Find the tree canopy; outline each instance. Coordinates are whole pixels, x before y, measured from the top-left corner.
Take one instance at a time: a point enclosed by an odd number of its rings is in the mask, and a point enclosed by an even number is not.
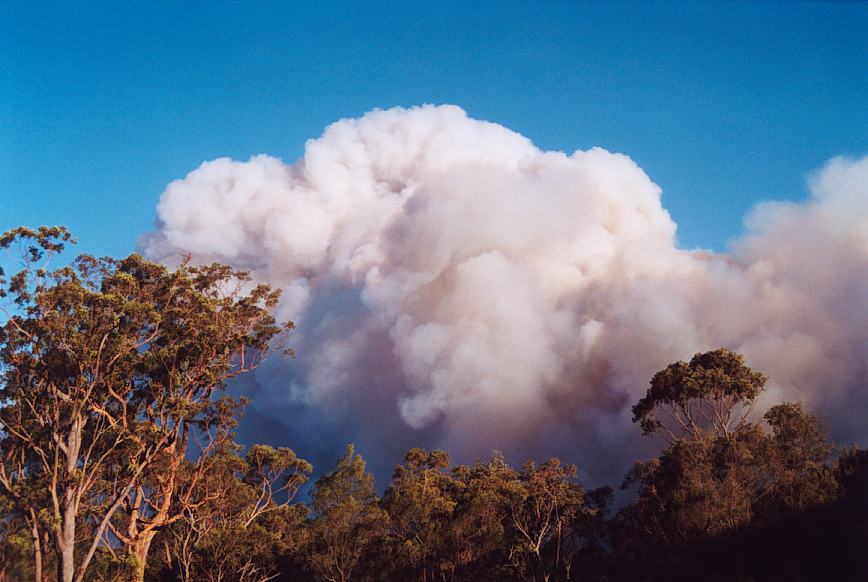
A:
[[[697,354],[688,363],[681,361],[671,364],[654,375],[646,395],[633,408],[633,420],[639,424],[644,434],[663,432],[672,440],[687,436],[699,436],[708,431],[718,434],[726,434],[741,427],[746,421],[756,399],[764,388],[766,377],[745,365],[743,356],[723,348]]]
[[[754,410],[767,378],[734,352],[719,348],[667,366],[653,376],[646,394],[633,406],[633,420],[644,434],[666,436],[658,456],[637,461],[626,475],[618,499],[608,485],[588,490],[579,480],[580,468],[555,458],[512,466],[500,451],[470,464],[454,464],[447,451],[410,448],[381,496],[360,452],[350,444],[331,470],[320,473],[289,446],[238,443],[234,433],[247,402],[227,390],[233,378],[254,371],[269,355],[282,351],[292,324],[273,318],[280,293],[225,265],[183,262],[172,270],[134,254],[122,259],[82,256],[52,269],[49,264],[75,240],[63,227],[19,228],[0,235],[0,248],[20,257],[21,270],[8,277],[0,271],[0,499],[0,580],[264,582],[270,580],[566,581],[571,580],[868,580],[868,455],[858,447],[839,448],[830,441],[823,421],[796,402],[776,403],[761,413]]]
[[[0,416],[5,462],[0,469],[0,480],[8,494],[22,501],[38,552],[43,552],[41,530],[45,530],[57,553],[59,581],[86,580],[89,563],[110,532],[134,561],[141,579],[151,540],[158,530],[183,516],[183,505],[193,491],[182,487],[178,477],[187,457],[195,458],[194,475],[201,475],[213,454],[230,439],[239,402],[228,396],[215,397],[229,379],[255,369],[274,348],[273,340],[292,323],[278,324],[271,314],[280,294],[265,285],[251,285],[249,275],[222,265],[193,266],[186,262],[173,271],[134,254],[121,260],[80,255],[68,265],[49,271],[48,260],[73,240],[64,228],[19,229],[0,235],[0,248],[19,247],[22,269],[6,282],[1,293],[15,305],[0,328],[0,372],[2,376]],[[188,480],[189,487],[196,485],[197,477]]]

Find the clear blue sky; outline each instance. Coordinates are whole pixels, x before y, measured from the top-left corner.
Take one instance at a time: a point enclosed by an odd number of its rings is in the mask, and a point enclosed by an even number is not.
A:
[[[262,1],[61,3],[7,0],[0,5],[0,230],[20,224],[65,223],[78,234],[87,252],[122,255],[134,249],[136,237],[154,224],[156,200],[166,184],[210,158],[270,153],[291,162],[301,154],[305,139],[318,136],[327,123],[373,109],[429,103],[456,103],[476,117],[501,123],[531,138],[539,147],[570,151],[597,145],[632,156],[664,190],[664,203],[679,224],[680,244],[724,249],[726,240],[740,233],[743,213],[759,199],[805,197],[805,174],[836,154],[868,154],[868,3],[604,3],[505,1],[272,2]]]

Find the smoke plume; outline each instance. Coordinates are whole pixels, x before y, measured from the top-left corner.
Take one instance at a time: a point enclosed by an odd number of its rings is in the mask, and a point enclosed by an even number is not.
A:
[[[587,479],[613,478],[640,449],[629,411],[656,370],[696,352],[723,346],[745,353],[749,364],[770,375],[767,400],[798,399],[829,418],[838,437],[860,440],[867,436],[868,308],[868,160],[832,159],[813,179],[805,203],[762,203],[746,220],[748,232],[727,255],[677,248],[675,224],[661,204],[660,190],[630,158],[598,148],[571,154],[541,151],[527,139],[499,125],[469,118],[458,106],[425,107],[374,112],[330,125],[321,137],[307,142],[303,158],[289,165],[264,154],[243,162],[223,158],[208,162],[168,186],[158,203],[159,228],[141,241],[147,257],[172,263],[182,253],[229,263],[285,290],[279,314],[299,324],[291,342],[299,357],[274,361],[257,373],[253,434],[262,439],[275,430],[294,439],[297,450],[332,457],[344,442],[354,439],[381,469],[396,461],[409,446],[443,447],[465,461],[499,448],[514,458],[557,454],[580,464]]]

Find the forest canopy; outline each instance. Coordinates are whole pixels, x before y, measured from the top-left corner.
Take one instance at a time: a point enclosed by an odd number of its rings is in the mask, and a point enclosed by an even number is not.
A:
[[[292,322],[274,319],[279,292],[226,265],[185,262],[173,270],[134,254],[122,259],[81,255],[65,266],[50,269],[50,261],[75,240],[64,227],[20,228],[0,235],[0,247],[21,262],[18,272],[0,275],[3,314],[0,343],[0,580],[108,581],[423,580],[720,580],[865,579],[868,535],[868,455],[861,449],[840,447],[829,441],[823,421],[797,402],[780,402],[761,412],[755,408],[767,380],[738,354],[722,348],[696,354],[689,362],[675,362],[658,372],[633,410],[637,431],[662,436],[659,456],[637,461],[624,477],[616,504],[615,487],[586,488],[577,478],[577,467],[556,458],[532,460],[514,468],[499,451],[472,464],[453,464],[447,451],[410,448],[381,494],[360,452],[350,444],[332,468],[315,468],[290,447],[238,444],[234,433],[247,402],[226,389],[233,378],[252,372],[275,352],[284,352]]]

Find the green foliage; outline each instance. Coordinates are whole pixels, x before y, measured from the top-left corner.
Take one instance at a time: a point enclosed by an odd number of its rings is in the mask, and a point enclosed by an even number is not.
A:
[[[374,488],[373,476],[366,472],[366,464],[360,455],[355,454],[354,445],[348,445],[344,454],[338,461],[334,470],[317,480],[312,495],[315,516],[310,525],[311,539],[308,549],[309,564],[321,579],[331,582],[345,582],[353,579],[368,550],[377,542],[382,542],[389,516],[380,508]]]
[[[637,487],[638,495],[636,502],[622,512],[621,519],[634,522],[636,533],[642,528],[657,540],[667,544],[676,544],[717,535],[750,524],[759,517],[770,519],[784,513],[799,511],[836,499],[838,487],[831,468],[831,448],[822,436],[822,429],[815,417],[803,413],[800,406],[787,403],[772,408],[766,415],[774,432],[769,435],[760,425],[748,423],[735,432],[722,436],[714,435],[680,440],[670,444],[659,458],[636,464],[625,479],[625,487]]]
[[[805,413],[799,403],[784,403],[771,407],[763,417],[768,427],[747,420],[747,414],[763,386],[766,378],[744,365],[742,357],[722,349],[695,356],[689,365],[679,361],[655,375],[647,395],[634,408],[634,418],[646,434],[662,429],[670,436],[670,443],[658,458],[636,463],[625,479],[623,487],[636,489],[636,500],[620,510],[613,523],[615,546],[626,564],[663,562],[658,568],[686,568],[684,577],[701,576],[694,568],[703,562],[690,558],[698,544],[708,548],[716,539],[736,539],[741,533],[761,527],[772,527],[795,515],[834,503],[843,490],[834,470],[832,445],[826,440],[826,432],[818,417]],[[680,430],[663,426],[657,413],[665,409]],[[745,405],[739,415],[733,412],[737,405]]]
[[[292,324],[279,325],[270,314],[280,294],[263,284],[247,289],[250,276],[222,265],[191,266],[188,262],[173,271],[134,254],[121,260],[80,256],[67,266],[48,271],[46,261],[72,240],[66,229],[42,227],[37,231],[21,227],[0,236],[2,248],[20,247],[23,269],[3,284],[3,296],[11,298],[15,306],[0,329],[0,424],[6,461],[0,468],[0,485],[25,508],[32,526],[46,528],[59,552],[63,581],[82,580],[108,529],[142,561],[146,558],[149,539],[173,517],[168,514],[175,492],[175,474],[189,453],[190,434],[202,436],[207,443],[199,453],[204,459],[229,439],[241,402],[214,396],[230,378],[254,369],[273,349],[272,340]],[[127,524],[114,523],[123,506]],[[78,553],[74,546],[84,540],[86,551]]]
[[[722,435],[736,429],[744,423],[753,403],[765,385],[766,377],[745,365],[743,356],[725,349],[719,349],[695,355],[688,364],[682,361],[671,364],[653,376],[646,395],[633,408],[633,421],[639,424],[645,434],[663,431],[673,440],[685,436],[698,436],[708,430]],[[665,424],[660,414],[668,414],[669,422]]]
[[[455,497],[457,483],[447,470],[451,461],[444,451],[429,452],[414,447],[406,455],[403,464],[396,466],[392,481],[384,496],[384,506],[390,517],[390,537],[397,553],[397,561],[408,575],[426,578],[436,576],[449,566],[441,561],[437,549],[448,535],[447,526],[457,503]]]
[[[462,579],[475,579],[502,576],[505,572],[498,572],[497,564],[502,562],[505,568],[506,562],[503,556],[506,540],[509,484],[517,474],[505,461],[501,453],[495,452],[489,461],[475,463],[472,467],[458,466],[452,471],[455,481],[454,498],[456,502],[446,529],[445,543],[441,549],[442,561],[447,571]]]
[[[162,561],[159,567],[151,563],[152,575],[188,581],[197,580],[218,580],[245,582],[265,579],[278,573],[281,566],[290,567],[306,542],[305,521],[307,510],[304,506],[289,504],[296,490],[287,491],[280,483],[289,471],[305,471],[310,465],[288,449],[276,450],[267,446],[255,445],[250,448],[246,459],[240,457],[231,449],[218,452],[204,473],[188,462],[179,474],[181,489],[188,492],[187,496],[177,501],[181,517],[160,531],[155,541]],[[307,473],[290,473],[286,481],[293,487],[307,479]],[[274,494],[284,494],[282,499],[275,498]]]
[[[529,460],[510,484],[508,492],[510,556],[513,564],[523,579],[565,579],[569,577],[571,555],[566,550],[566,542],[572,533],[572,529],[584,510],[584,490],[575,480],[577,468],[573,465],[565,465],[553,458],[539,465]]]
[[[136,556],[122,554],[118,555],[105,547],[97,550],[92,561],[89,565],[87,572],[87,580],[95,582],[126,582],[137,577],[142,569],[142,565]]]
[[[802,511],[835,500],[841,494],[841,488],[833,468],[833,456],[834,448],[828,441],[825,427],[820,419],[803,411],[801,404],[785,402],[770,408],[763,416],[773,431],[769,439],[768,458],[763,460],[773,473],[767,481],[758,510],[760,517],[767,521],[780,518],[784,515]]]

